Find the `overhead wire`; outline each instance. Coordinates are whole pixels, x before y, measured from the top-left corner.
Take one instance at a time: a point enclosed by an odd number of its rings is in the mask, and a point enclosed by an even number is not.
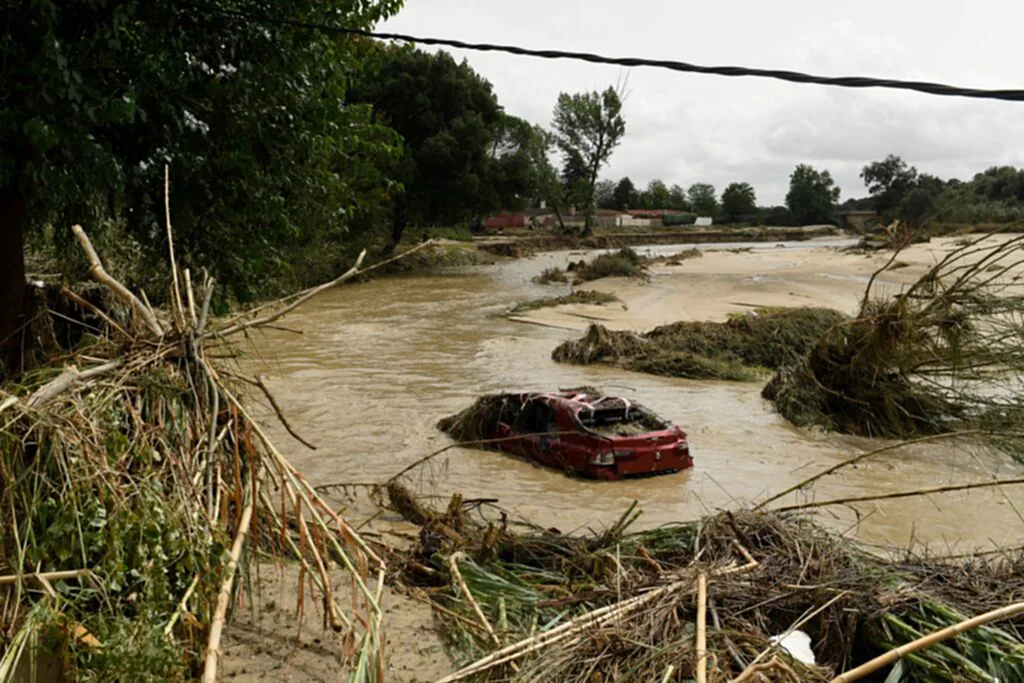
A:
[[[862,76],[822,76],[793,71],[736,66],[708,66],[679,61],[631,57],[613,57],[584,52],[534,49],[510,45],[470,42],[455,39],[424,37],[399,33],[344,27],[216,8],[202,7],[206,11],[244,20],[323,32],[358,36],[380,40],[399,41],[482,52],[496,52],[547,59],[562,59],[628,67],[653,67],[678,72],[704,74],[732,77],[757,77],[796,83],[825,85],[847,88],[879,88],[918,92],[930,95],[1006,101],[1024,101],[1024,89],[978,89],[930,82],[875,78]]]

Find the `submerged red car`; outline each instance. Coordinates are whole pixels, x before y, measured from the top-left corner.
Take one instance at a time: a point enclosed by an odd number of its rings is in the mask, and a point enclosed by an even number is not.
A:
[[[492,395],[480,399],[473,407],[438,423],[440,428],[461,441],[498,440],[484,446],[508,452],[576,475],[605,480],[673,473],[693,466],[685,432],[638,403],[625,398],[603,395],[593,391],[568,390],[548,393],[525,393]]]

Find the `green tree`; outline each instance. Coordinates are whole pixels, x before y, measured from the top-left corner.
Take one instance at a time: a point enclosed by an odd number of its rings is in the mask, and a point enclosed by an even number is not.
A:
[[[749,183],[743,182],[734,182],[727,186],[723,192],[721,201],[723,214],[734,220],[738,217],[755,213],[757,209],[755,191]]]
[[[24,248],[27,233],[52,223],[56,236],[65,239],[71,222],[83,222],[95,237],[101,223],[121,223],[127,237],[138,241],[149,260],[162,255],[166,247],[161,225],[163,164],[170,161],[175,238],[182,264],[207,267],[238,297],[250,294],[252,286],[282,272],[280,249],[311,225],[329,235],[344,235],[366,196],[360,188],[378,187],[380,159],[396,142],[370,123],[368,107],[347,107],[345,85],[348,73],[357,70],[362,43],[348,37],[241,19],[225,11],[262,15],[266,4],[252,0],[210,0],[202,8],[176,3],[100,0],[6,2],[3,58],[0,62],[0,147],[0,359],[17,366],[22,340],[17,334],[26,304]],[[362,2],[298,0],[288,6],[289,19],[367,28],[401,8],[401,0]]]
[[[623,177],[615,187],[614,194],[615,209],[624,210],[638,208],[638,202],[639,198],[635,187],[629,177]]]
[[[615,191],[617,184],[612,180],[602,180],[597,183],[595,190],[595,202],[598,208],[603,209],[616,209]]]
[[[503,114],[494,137],[488,172],[484,174],[484,194],[481,201],[480,211],[492,208],[519,210],[531,205],[537,200],[545,168],[538,164],[538,146],[544,150],[544,161],[550,166],[546,158],[547,153],[543,137],[545,133],[523,119]]]
[[[705,183],[695,183],[688,189],[688,196],[694,212],[704,216],[713,216],[717,214],[718,206],[715,189],[713,185]]]
[[[820,171],[806,164],[799,164],[790,176],[790,188],[786,198],[787,207],[801,225],[831,222],[835,208],[840,195],[840,188],[836,187],[830,173],[826,170]]]
[[[566,160],[566,178],[576,200],[580,201],[588,214],[583,234],[588,236],[591,232],[591,217],[594,201],[594,190],[599,171],[608,161],[625,134],[625,121],[621,115],[622,103],[619,94],[612,86],[601,92],[596,91],[571,95],[563,92],[559,96],[554,110],[553,129],[556,143]]]
[[[884,160],[874,162],[865,166],[862,170],[860,175],[874,200],[874,209],[881,214],[886,215],[896,208],[908,193],[915,187],[918,173],[916,168],[909,166],[900,157],[890,154]]]
[[[395,199],[392,210],[392,232],[388,252],[395,248],[408,225],[450,224],[495,208],[498,197],[491,183],[496,144],[501,144],[501,129],[506,120],[489,83],[477,74],[466,61],[456,62],[447,52],[430,53],[407,46],[393,46],[382,50],[382,56],[354,83],[352,97],[355,101],[371,103],[381,119],[400,134],[405,144],[396,179],[403,185]]]
[[[681,186],[677,184],[673,184],[669,190],[669,203],[668,208],[678,211],[686,211],[691,207],[685,189]]]
[[[651,209],[664,209],[669,208],[671,198],[669,189],[663,181],[656,179],[649,182],[646,191]]]
[[[537,206],[544,203],[555,211],[561,230],[565,231],[562,216],[562,211],[565,206],[566,198],[566,192],[558,172],[551,163],[550,153],[554,147],[553,135],[540,126],[534,126],[528,149],[533,171],[534,185],[534,196],[531,204]]]

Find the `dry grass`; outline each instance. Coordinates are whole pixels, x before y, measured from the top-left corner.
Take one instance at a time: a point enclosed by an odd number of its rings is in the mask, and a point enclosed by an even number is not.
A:
[[[446,617],[438,621],[451,651],[467,665],[446,680],[491,681],[688,681],[696,675],[697,576],[708,577],[707,632],[709,681],[731,680],[760,660],[772,681],[822,681],[927,632],[958,622],[964,617],[1018,600],[1024,591],[1024,559],[1020,555],[953,562],[904,555],[880,558],[798,516],[771,513],[735,512],[634,533],[627,529],[640,513],[631,507],[613,527],[592,534],[570,535],[514,523],[498,510],[492,514],[455,496],[445,511],[427,511],[417,548],[395,560],[405,583],[424,587]],[[1023,618],[972,631],[904,659],[902,681],[1019,680],[1024,673]],[[810,635],[818,665],[808,666],[771,647],[771,637],[796,627]],[[496,646],[481,623],[481,615],[515,659],[494,664]],[[448,569],[457,562],[461,582]]]

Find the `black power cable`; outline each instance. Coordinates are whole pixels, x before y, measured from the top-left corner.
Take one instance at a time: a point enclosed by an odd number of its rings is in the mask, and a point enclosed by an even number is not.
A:
[[[746,76],[775,79],[789,82],[828,85],[849,88],[882,88],[920,92],[933,95],[1009,101],[1024,101],[1024,90],[989,90],[954,86],[928,82],[862,77],[834,77],[818,76],[792,71],[730,66],[706,66],[677,61],[626,57],[610,57],[589,53],[554,50],[540,50],[500,44],[474,43],[451,39],[417,37],[404,34],[340,27],[282,18],[256,15],[235,11],[203,7],[204,10],[241,19],[264,23],[386,40],[393,40],[485,52],[498,52],[549,59],[565,59],[629,67],[650,67],[666,69],[678,72],[707,74],[734,77]]]

